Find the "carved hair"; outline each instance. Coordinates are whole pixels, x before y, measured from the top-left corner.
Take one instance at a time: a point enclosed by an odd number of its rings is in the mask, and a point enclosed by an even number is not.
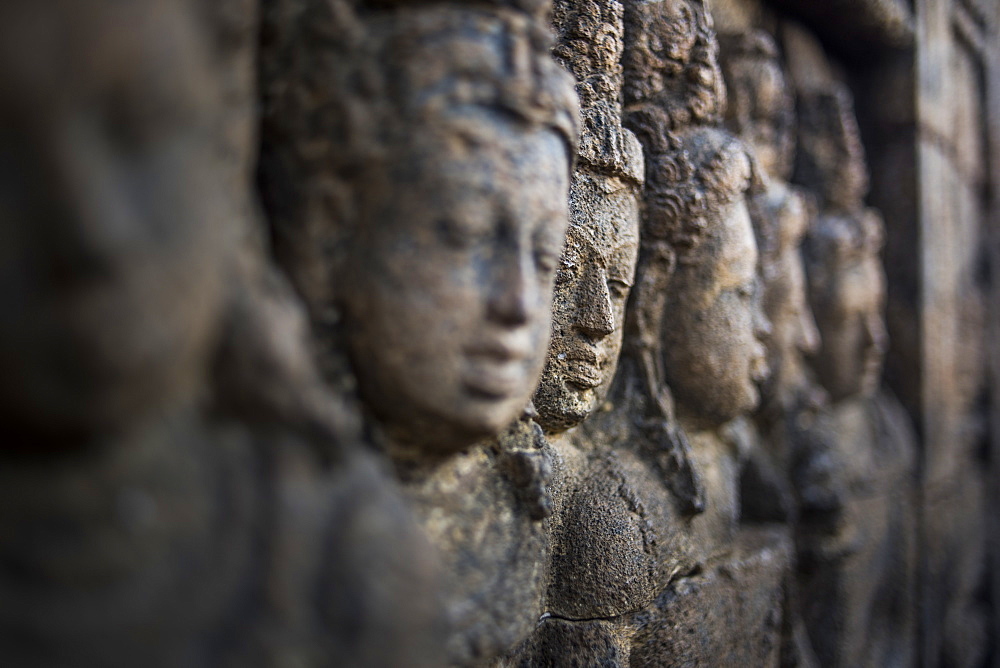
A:
[[[446,7],[395,11],[372,21],[372,47],[363,64],[370,110],[377,126],[372,138],[391,145],[409,142],[420,127],[438,127],[450,117],[476,106],[503,112],[531,125],[548,127],[562,136],[570,156],[575,155],[578,133],[578,111],[572,78],[553,61],[549,52],[551,41],[548,31],[522,12],[460,8],[450,5]]]
[[[623,6],[619,0],[556,0],[554,4],[554,21],[557,31],[557,38],[553,53],[557,60],[576,77],[582,106],[588,107],[600,100],[618,104],[622,83],[622,69],[623,31],[622,26]]]
[[[769,280],[776,268],[776,263],[783,253],[799,246],[807,231],[809,223],[816,215],[815,197],[806,190],[789,185],[777,186],[772,183],[771,188],[750,198],[748,206],[753,224],[765,280]]]
[[[834,84],[827,90],[801,92],[796,103],[799,120],[798,149],[796,156],[795,179],[820,195],[824,208],[852,211],[862,206],[869,182],[863,146],[853,106],[853,99],[845,84]]]
[[[635,1],[627,3],[625,15],[625,52],[623,60],[625,75],[624,101],[627,110],[634,106],[652,103],[663,112],[666,129],[676,131],[695,123],[716,123],[725,104],[726,93],[718,63],[718,47],[710,13],[703,0]]]
[[[679,262],[683,262],[706,234],[708,222],[738,197],[760,188],[761,180],[754,158],[742,142],[728,133],[712,128],[694,128],[681,135],[667,135],[670,149],[647,156],[646,204],[642,230],[643,240],[665,240],[674,248]]]
[[[772,36],[765,31],[753,30],[746,33],[719,35],[721,62],[727,89],[727,105],[725,111],[727,126],[746,141],[765,141],[775,150],[776,172],[772,175],[788,180],[794,162],[795,142],[795,104],[790,88],[784,78],[777,47]],[[761,138],[762,131],[767,134]]]

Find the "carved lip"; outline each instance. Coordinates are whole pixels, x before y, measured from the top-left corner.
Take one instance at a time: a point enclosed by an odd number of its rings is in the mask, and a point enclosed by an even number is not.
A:
[[[566,382],[583,389],[593,389],[602,384],[604,377],[602,370],[604,365],[598,353],[591,348],[579,347],[566,354],[566,365],[565,372]]]
[[[603,381],[603,375],[597,370],[592,368],[578,365],[571,366],[566,375],[566,382],[581,389],[592,389],[601,385]]]
[[[883,362],[881,355],[873,355],[866,360],[863,367],[862,374],[866,382],[876,382],[881,375]]]
[[[531,356],[531,350],[528,346],[529,341],[526,337],[511,336],[504,338],[485,338],[471,344],[464,349],[466,361],[463,383],[472,394],[485,398],[497,400],[513,396],[524,391],[526,370],[525,363]]]
[[[524,390],[525,378],[523,366],[517,362],[497,363],[488,363],[471,364],[467,369],[463,380],[465,388],[473,394],[477,396],[489,399],[498,400],[513,396]]]
[[[763,383],[770,379],[771,374],[771,370],[765,357],[761,356],[754,359],[751,364],[751,374],[752,380],[756,383]]]
[[[503,338],[487,338],[472,343],[464,349],[466,357],[474,363],[480,364],[485,363],[498,363],[502,364],[523,361],[529,358],[531,353],[530,341],[525,337],[511,336]]]

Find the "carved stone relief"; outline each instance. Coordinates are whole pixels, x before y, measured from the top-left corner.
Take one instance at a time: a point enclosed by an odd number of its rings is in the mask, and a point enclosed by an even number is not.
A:
[[[821,208],[810,228],[803,247],[808,279],[808,293],[820,335],[820,345],[810,357],[811,367],[831,402],[799,436],[802,445],[795,467],[801,502],[799,552],[801,589],[815,594],[803,603],[803,612],[816,654],[825,665],[874,665],[895,662],[912,663],[915,628],[915,593],[914,435],[902,407],[886,389],[879,389],[883,357],[888,344],[884,322],[885,279],[879,256],[884,228],[878,211],[864,207],[868,176],[850,92],[835,79],[831,81],[798,82],[799,137],[795,176],[814,193]]]
[[[722,1],[719,35],[707,0],[59,0],[48,4],[17,0],[0,6],[0,206],[16,224],[0,226],[0,302],[0,664],[19,666],[412,666],[911,665],[915,659],[914,434],[902,409],[880,382],[885,348],[881,214],[866,204],[868,172],[850,89],[830,56],[795,30],[775,32],[782,14],[765,1]]]

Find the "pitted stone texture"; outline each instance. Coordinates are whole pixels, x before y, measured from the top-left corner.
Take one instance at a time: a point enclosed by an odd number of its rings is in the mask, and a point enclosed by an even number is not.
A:
[[[778,666],[781,641],[782,603],[784,592],[784,575],[792,560],[791,542],[785,530],[744,530],[734,543],[732,552],[706,565],[702,572],[677,579],[658,598],[654,606],[635,618],[638,627],[631,654],[630,666]]]
[[[547,618],[541,621],[530,642],[521,647],[504,665],[519,668],[622,668],[629,666],[629,641],[620,625],[605,620],[573,621],[554,618]]]
[[[503,465],[504,454],[493,445],[475,447],[442,463],[432,474],[405,484],[407,496],[418,517],[423,530],[437,549],[443,570],[448,576],[441,592],[450,627],[446,649],[448,661],[458,665],[468,665],[491,660],[523,641],[530,634],[541,613],[550,547],[545,522],[531,518],[534,501],[519,493],[520,486],[509,480],[509,469]],[[553,456],[544,451],[537,451],[542,458]]]
[[[648,117],[639,125],[648,126],[646,134],[633,127],[645,145],[656,140],[656,132],[680,130],[690,125],[717,122],[725,103],[725,89],[717,58],[718,46],[710,14],[703,0],[628,0],[625,4],[625,41],[623,63],[625,75],[624,101],[627,114],[648,112]]]

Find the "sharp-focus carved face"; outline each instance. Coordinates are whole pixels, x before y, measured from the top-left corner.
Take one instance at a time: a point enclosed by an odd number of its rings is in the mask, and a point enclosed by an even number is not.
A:
[[[552,281],[562,248],[567,220],[568,162],[566,145],[554,131],[528,128],[519,121],[483,112],[465,119],[466,132],[426,131],[413,143],[366,193],[369,226],[364,229],[346,277],[349,341],[363,396],[393,434],[428,449],[447,452],[498,432],[524,408],[537,382],[549,337]]]
[[[874,250],[861,258],[837,268],[832,284],[825,294],[813,300],[817,323],[821,338],[820,348],[812,362],[821,383],[834,401],[858,394],[867,395],[876,389],[881,375],[883,357],[887,346],[887,334],[882,316],[885,294],[885,279],[877,254]]]
[[[787,407],[789,401],[806,382],[803,371],[803,355],[815,352],[819,345],[819,337],[812,311],[807,299],[805,275],[800,250],[801,241],[808,222],[808,210],[801,196],[788,188],[773,188],[763,196],[768,200],[763,208],[763,214],[776,217],[773,225],[779,238],[774,256],[766,264],[762,286],[762,303],[765,314],[771,325],[771,334],[766,338],[767,358],[771,374],[763,389],[765,400]]]
[[[614,374],[621,348],[625,307],[634,276],[638,247],[638,204],[635,190],[618,179],[577,175],[570,191],[574,220],[567,233],[567,242],[555,280],[552,338],[546,363],[534,400],[541,425],[553,431],[564,430],[584,420],[605,397]]]
[[[220,228],[228,219],[213,141],[219,110],[203,42],[180,2],[107,3],[11,3],[0,14],[0,189],[0,310],[6,318],[0,330],[0,404],[12,411],[6,425],[79,434],[105,428],[122,417],[133,417],[187,391],[198,375],[211,340],[220,294]]]
[[[718,425],[755,407],[759,399],[756,383],[764,379],[767,372],[763,346],[759,339],[766,331],[767,325],[761,314],[756,294],[757,278],[757,248],[745,199],[741,196],[721,209],[718,220],[709,221],[710,236],[697,247],[688,261],[679,265],[671,284],[664,316],[664,358],[667,381],[683,411],[700,420]]]

